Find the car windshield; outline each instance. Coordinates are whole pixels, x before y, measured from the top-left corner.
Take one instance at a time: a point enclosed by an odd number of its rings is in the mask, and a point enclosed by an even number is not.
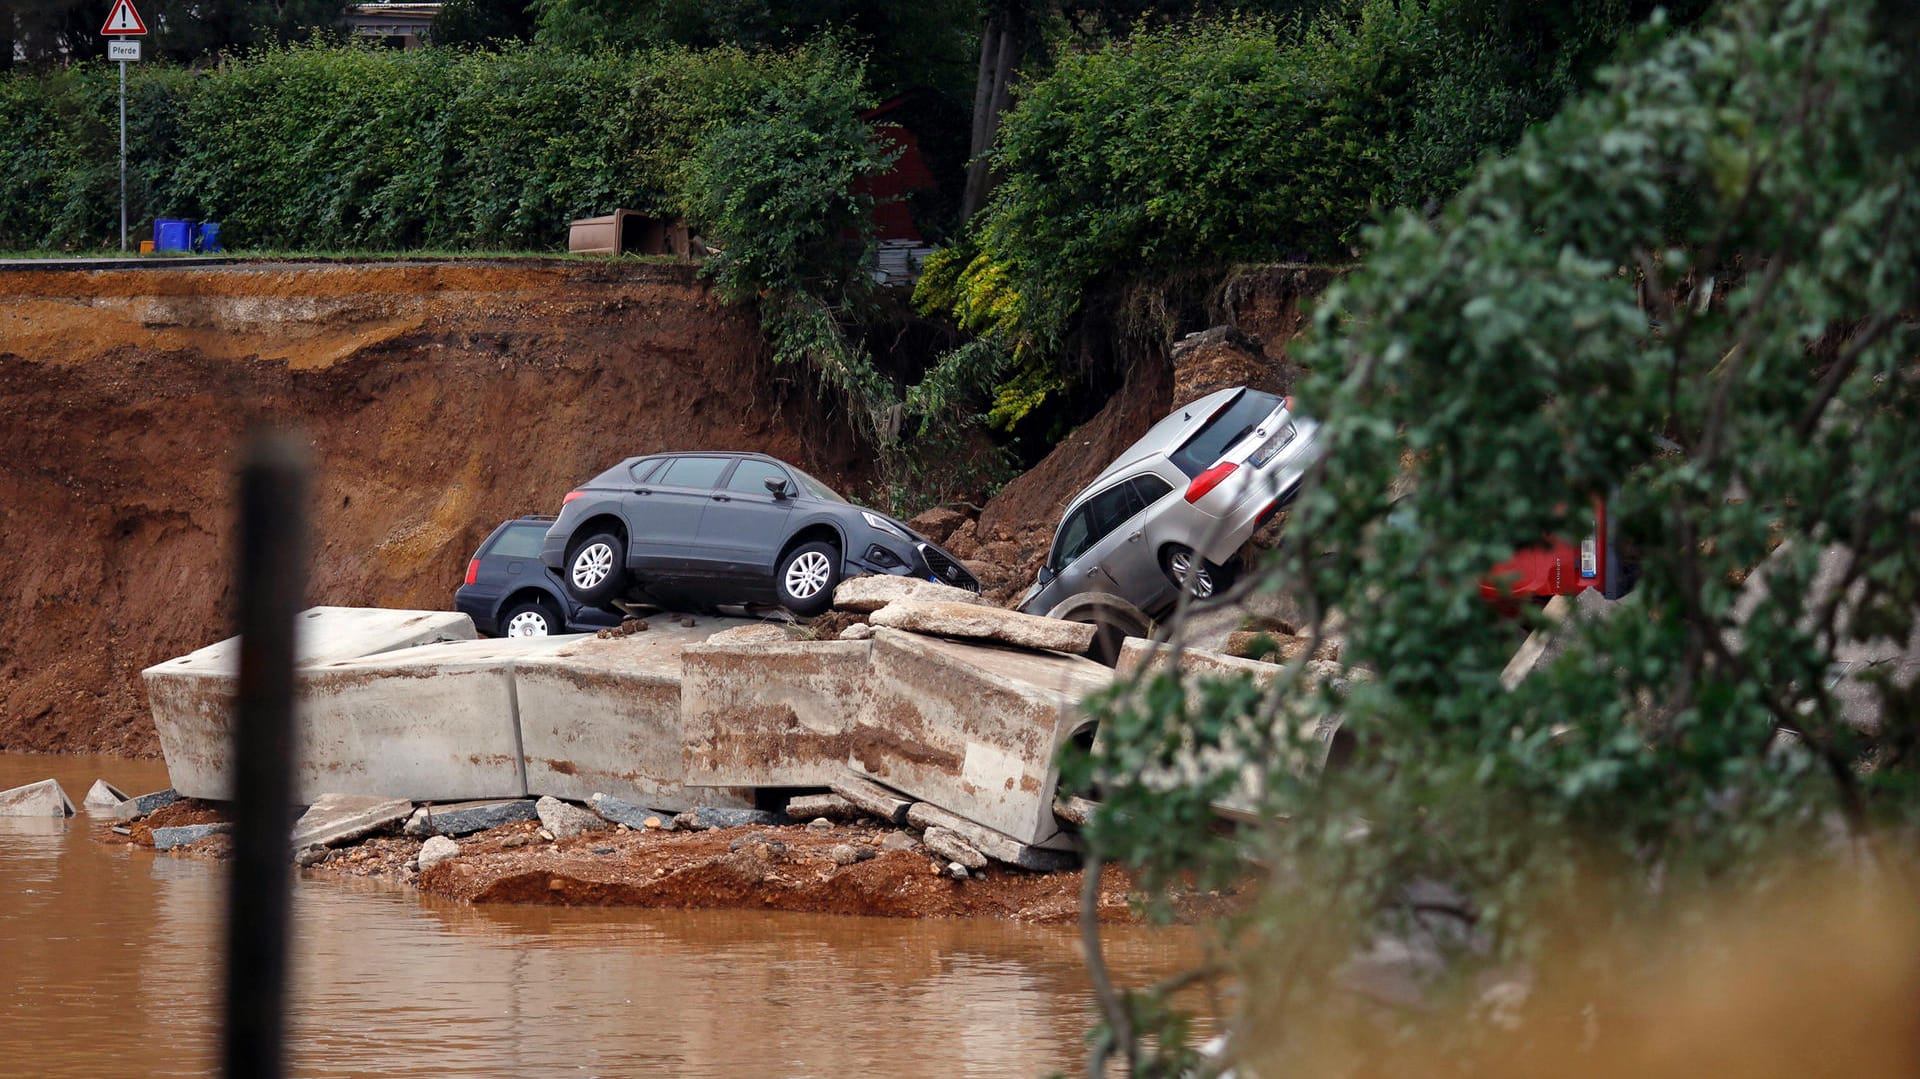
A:
[[[819,480],[797,467],[789,466],[791,470],[799,479],[801,484],[813,495],[818,498],[829,501],[844,503],[849,501]]]
[[[1188,477],[1196,477],[1214,465],[1225,452],[1244,438],[1282,403],[1279,397],[1259,391],[1242,390],[1201,427],[1192,437],[1168,456]]]

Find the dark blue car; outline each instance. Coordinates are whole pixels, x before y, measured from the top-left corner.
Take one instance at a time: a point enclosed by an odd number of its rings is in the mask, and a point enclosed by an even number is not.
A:
[[[584,607],[570,599],[559,576],[541,563],[540,548],[554,517],[531,515],[503,522],[484,541],[469,563],[464,583],[455,593],[455,608],[471,617],[480,633],[490,636],[542,636],[571,632],[588,632],[619,624],[620,616],[596,608]]]
[[[866,573],[915,576],[978,592],[979,582],[952,555],[893,517],[852,504],[805,471],[764,454],[686,451],[629,458],[566,495],[560,517],[549,527],[539,560],[560,575],[570,596],[584,606],[610,608],[627,600],[673,605],[778,604],[804,617],[819,614],[831,605],[834,587],[843,577]]]

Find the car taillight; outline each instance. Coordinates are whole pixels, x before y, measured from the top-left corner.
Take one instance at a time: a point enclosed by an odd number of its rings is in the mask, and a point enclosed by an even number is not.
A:
[[[464,583],[468,585],[472,585],[476,583],[480,562],[479,558],[474,558],[470,562],[466,572]]]
[[[563,505],[571,502],[583,496],[585,492],[581,490],[575,490],[570,492],[563,497]]]
[[[1294,405],[1294,398],[1289,395],[1283,398],[1283,404],[1286,410],[1290,413],[1292,412]]]
[[[1223,461],[1206,470],[1192,480],[1184,496],[1188,503],[1195,503],[1216,487],[1237,469],[1237,463]]]

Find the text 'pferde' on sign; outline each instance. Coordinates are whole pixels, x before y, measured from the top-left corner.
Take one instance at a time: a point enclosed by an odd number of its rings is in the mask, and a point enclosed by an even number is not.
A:
[[[106,19],[101,31],[102,35],[143,35],[148,32],[144,22],[129,0],[116,0]]]

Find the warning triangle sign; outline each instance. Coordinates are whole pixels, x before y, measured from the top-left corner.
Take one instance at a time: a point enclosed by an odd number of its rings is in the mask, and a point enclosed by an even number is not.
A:
[[[130,0],[116,0],[101,30],[102,35],[145,35],[148,31],[140,16],[134,8]]]

